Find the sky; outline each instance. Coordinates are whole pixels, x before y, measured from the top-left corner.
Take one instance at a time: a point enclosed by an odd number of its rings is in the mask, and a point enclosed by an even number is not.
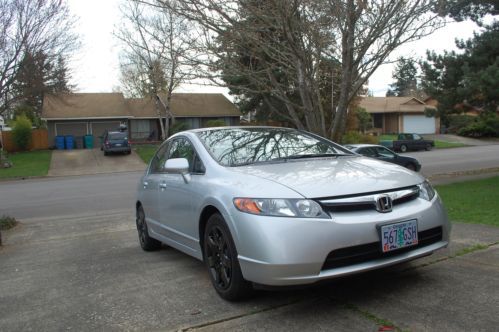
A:
[[[71,67],[73,80],[77,92],[111,92],[114,88],[119,87],[119,55],[120,45],[112,35],[120,19],[119,5],[121,0],[68,0],[70,11],[78,17],[77,32],[81,37],[82,46],[73,59]],[[470,38],[478,27],[472,22],[468,22],[451,23],[427,37],[418,41],[404,45],[391,54],[391,58],[395,59],[400,56],[424,58],[427,49],[435,50],[438,54],[446,50],[455,50],[455,38],[464,39]],[[384,96],[392,79],[393,63],[380,66],[369,80],[369,90],[376,96]],[[183,85],[177,92],[226,92],[224,88],[189,85]]]

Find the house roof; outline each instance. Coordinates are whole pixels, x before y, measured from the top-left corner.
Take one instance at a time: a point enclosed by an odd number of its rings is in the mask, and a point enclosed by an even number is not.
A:
[[[70,94],[48,95],[44,97],[42,112],[42,118],[85,118],[116,117],[128,117],[125,103],[125,99],[121,93],[72,93]]]
[[[54,96],[45,96],[42,114],[42,118],[47,119],[67,119],[90,118],[113,118],[117,117],[134,118],[156,118],[155,101],[151,98],[139,98],[125,99],[121,93],[76,93]],[[235,116],[239,117],[241,114],[234,104],[221,94],[187,93],[174,93],[170,105],[171,112],[176,117],[210,117]],[[164,101],[165,97],[160,97]]]
[[[365,97],[360,101],[359,106],[365,109],[369,113],[423,113],[426,108],[434,108],[433,106],[429,105],[422,101],[414,97]]]

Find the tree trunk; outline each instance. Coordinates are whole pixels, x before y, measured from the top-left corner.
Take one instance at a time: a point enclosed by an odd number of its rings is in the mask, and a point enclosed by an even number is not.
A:
[[[349,100],[349,92],[352,85],[353,73],[353,62],[355,42],[354,34],[355,32],[355,5],[353,0],[349,0],[348,3],[346,24],[342,33],[342,78],[340,86],[340,92],[337,109],[333,121],[331,136],[334,141],[340,142],[345,129],[346,119],[346,115],[348,110]]]
[[[155,97],[155,103],[156,113],[157,113],[160,124],[161,136],[161,140],[165,140],[167,137],[165,131],[165,127],[163,123],[163,118],[161,114],[161,107],[158,94]]]

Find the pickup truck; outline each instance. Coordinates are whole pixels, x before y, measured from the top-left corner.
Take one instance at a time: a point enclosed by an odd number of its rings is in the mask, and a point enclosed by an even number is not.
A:
[[[424,149],[428,151],[434,147],[434,140],[426,140],[418,134],[403,133],[398,135],[398,139],[393,141],[380,141],[380,145],[390,148],[393,150],[398,151],[405,152],[411,150],[420,150]]]

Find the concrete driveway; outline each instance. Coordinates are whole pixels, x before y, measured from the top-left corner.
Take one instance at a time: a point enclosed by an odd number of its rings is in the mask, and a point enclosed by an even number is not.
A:
[[[272,292],[259,291],[252,299],[238,303],[229,303],[219,298],[211,286],[207,272],[201,262],[166,246],[158,252],[146,253],[138,245],[133,215],[129,211],[96,213],[90,210],[87,214],[25,219],[16,229],[4,233],[4,246],[0,251],[0,331],[56,331],[67,330],[88,331],[155,330],[254,331],[261,330],[284,331],[377,331],[385,325],[394,325],[397,329],[415,331],[497,331],[499,292],[497,281],[499,273],[499,228],[476,225],[454,224],[451,246],[435,255],[397,267],[347,278],[307,289]],[[460,249],[483,243],[483,249],[465,255]]]
[[[107,173],[121,172],[140,171],[145,170],[146,165],[134,151],[130,155],[118,154],[104,156],[103,152],[98,149],[77,149],[73,150],[54,150],[52,156],[51,165],[47,176],[57,176],[80,175]]]

